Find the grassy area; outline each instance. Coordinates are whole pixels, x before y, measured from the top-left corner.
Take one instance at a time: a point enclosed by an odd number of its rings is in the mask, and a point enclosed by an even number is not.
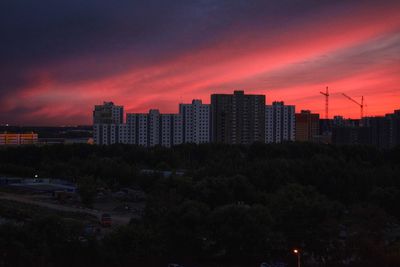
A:
[[[64,219],[73,219],[81,221],[87,223],[93,223],[97,222],[96,216],[84,213],[73,212],[59,211],[38,206],[29,204],[22,203],[10,200],[0,200],[0,216],[9,219],[13,219],[19,221],[25,221],[40,217],[53,216],[57,216]]]

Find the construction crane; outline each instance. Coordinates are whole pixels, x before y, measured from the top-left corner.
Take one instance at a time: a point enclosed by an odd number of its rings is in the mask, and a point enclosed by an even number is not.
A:
[[[360,103],[347,95],[343,93],[342,94],[343,96],[347,98],[351,101],[358,105],[359,106],[360,106],[361,115],[360,119],[362,119],[364,116],[364,98],[362,95],[361,99],[361,103]]]
[[[322,91],[319,93],[325,96],[325,119],[328,119],[329,117],[329,90],[327,86],[326,88],[326,92],[322,92]]]

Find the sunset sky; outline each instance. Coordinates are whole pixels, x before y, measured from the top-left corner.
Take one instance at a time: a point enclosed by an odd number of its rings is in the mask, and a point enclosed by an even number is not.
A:
[[[211,93],[226,93],[235,90],[265,94],[268,103],[279,101],[296,105],[296,110],[307,109],[324,114],[324,97],[318,93],[328,85],[331,91],[330,114],[358,118],[360,113],[359,108],[340,94],[345,93],[359,100],[364,96],[366,104],[365,112],[367,116],[386,114],[400,108],[400,1],[370,0],[195,0],[148,0],[144,1],[124,0],[2,0],[0,7],[0,124],[49,125],[90,124],[93,106],[107,100],[125,106],[125,112],[145,112],[151,108],[158,108],[162,112],[177,112],[179,103],[188,102],[195,98],[209,103]]]

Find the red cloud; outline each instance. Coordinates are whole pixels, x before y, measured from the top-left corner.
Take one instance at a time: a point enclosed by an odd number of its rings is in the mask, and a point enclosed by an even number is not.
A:
[[[271,31],[260,26],[255,31],[245,32],[240,29],[224,36],[212,44],[161,60],[156,61],[151,64],[131,63],[131,67],[110,75],[87,80],[67,81],[58,78],[60,73],[68,73],[73,68],[90,69],[97,64],[94,60],[76,59],[76,66],[70,62],[55,62],[32,72],[38,77],[38,82],[2,99],[3,106],[2,112],[11,112],[20,108],[30,110],[19,117],[15,117],[15,121],[41,124],[47,122],[55,124],[90,123],[92,106],[108,99],[124,106],[128,112],[143,112],[151,108],[158,108],[163,112],[177,112],[178,102],[187,102],[194,98],[199,98],[208,103],[210,92],[230,92],[237,89],[266,94],[268,102],[275,100],[284,100],[297,106],[297,110],[310,109],[319,112],[323,111],[323,100],[318,92],[328,85],[337,92],[331,96],[331,115],[338,114],[350,117],[359,117],[357,106],[337,94],[343,91],[355,97],[365,95],[367,103],[367,115],[380,115],[399,107],[400,99],[399,89],[400,79],[399,62],[388,64],[385,60],[395,55],[387,55],[374,59],[369,66],[359,71],[353,71],[349,68],[347,74],[342,77],[337,76],[338,69],[332,68],[326,73],[329,67],[321,65],[325,70],[323,74],[319,68],[310,68],[307,62],[319,60],[325,56],[348,50],[349,58],[335,65],[341,68],[353,65],[351,53],[357,46],[371,42],[374,38],[396,35],[400,27],[400,19],[397,8],[383,6],[378,8],[353,11],[330,18],[315,17],[293,26]],[[310,76],[308,80],[300,79],[298,83],[290,83],[292,72],[287,69],[302,69]],[[271,78],[278,70],[280,77],[272,88],[267,80],[263,80],[263,76]],[[130,60],[117,55],[115,60]]]

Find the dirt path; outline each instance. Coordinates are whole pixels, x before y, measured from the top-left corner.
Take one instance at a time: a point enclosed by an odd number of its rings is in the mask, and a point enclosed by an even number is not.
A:
[[[43,207],[54,210],[69,212],[73,212],[84,213],[89,214],[95,216],[100,220],[102,214],[105,213],[111,214],[113,221],[113,225],[121,225],[128,224],[131,218],[129,215],[125,216],[117,215],[112,213],[99,210],[95,210],[86,208],[72,207],[54,203],[49,203],[32,199],[28,196],[8,193],[0,192],[0,199],[9,200],[38,206]]]

